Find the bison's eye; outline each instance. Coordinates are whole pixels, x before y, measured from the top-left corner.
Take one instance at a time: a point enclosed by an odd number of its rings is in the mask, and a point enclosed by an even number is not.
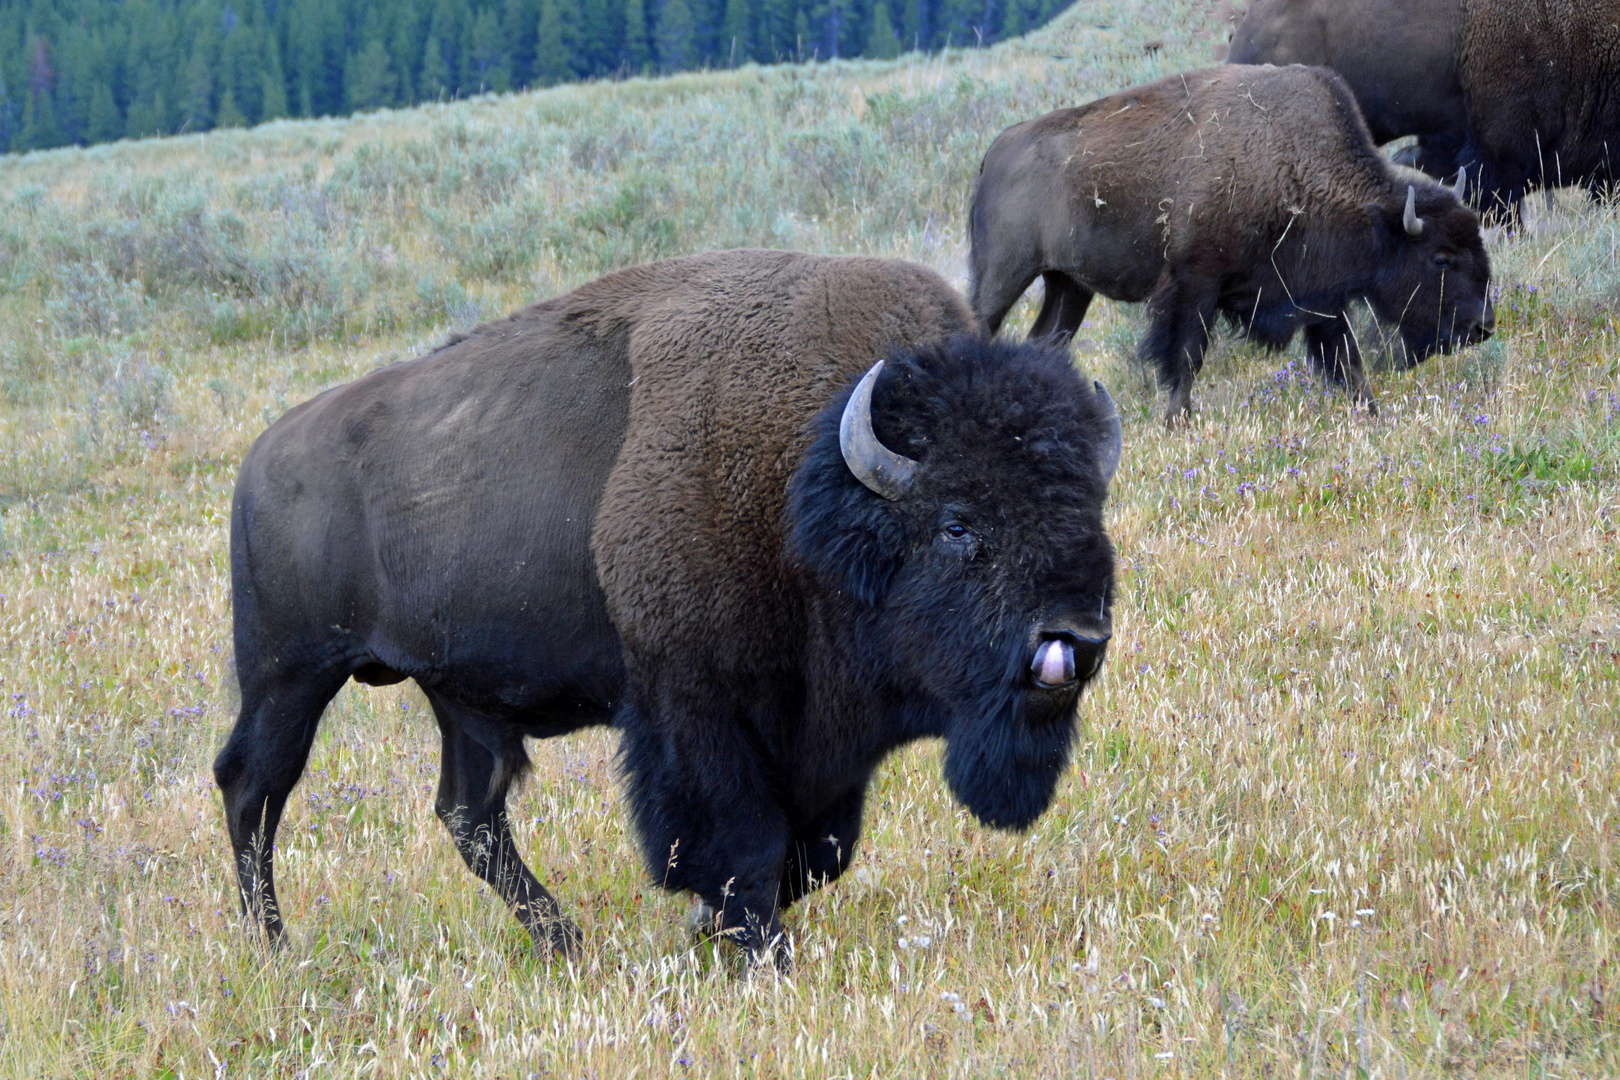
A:
[[[936,542],[939,548],[957,555],[970,555],[977,549],[978,539],[971,529],[956,520],[947,520],[941,527]]]
[[[1436,267],[1441,270],[1449,270],[1452,266],[1452,259],[1443,253],[1437,253],[1433,258],[1433,262]]]

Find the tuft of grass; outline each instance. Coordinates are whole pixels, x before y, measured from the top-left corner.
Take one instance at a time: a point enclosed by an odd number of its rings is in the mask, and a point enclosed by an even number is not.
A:
[[[981,151],[1004,124],[1211,59],[1236,8],[1177,0],[1098,0],[1021,42],[936,57],[682,75],[0,160],[0,826],[0,1072],[7,1075],[964,1076],[1600,1076],[1620,1074],[1615,1005],[1620,676],[1620,361],[1614,317],[1620,212],[1569,192],[1538,202],[1520,234],[1492,238],[1501,327],[1490,347],[1373,375],[1382,411],[1368,418],[1306,371],[1300,350],[1274,356],[1222,337],[1200,375],[1198,423],[1165,435],[1150,375],[1133,364],[1139,312],[1102,301],[1076,340],[1075,361],[1112,388],[1126,421],[1126,449],[1108,516],[1122,563],[1114,654],[1082,707],[1083,738],[1053,809],[1026,835],[983,830],[948,798],[931,744],[895,756],[874,782],[861,852],[849,874],[790,913],[799,969],[790,980],[750,972],[684,933],[685,902],[646,883],[627,832],[608,731],[534,745],[535,776],[511,803],[524,851],[587,932],[587,954],[573,967],[534,957],[512,918],[477,889],[431,813],[439,747],[425,703],[411,687],[345,689],[329,710],[278,842],[288,947],[267,954],[241,926],[210,762],[234,716],[225,541],[236,463],[265,424],[312,393],[437,344],[446,332],[640,259],[738,243],[904,256],[964,278],[966,202]]]

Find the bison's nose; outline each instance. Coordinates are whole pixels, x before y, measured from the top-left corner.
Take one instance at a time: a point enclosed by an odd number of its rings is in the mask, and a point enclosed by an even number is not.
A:
[[[1037,685],[1048,690],[1070,686],[1079,679],[1092,677],[1100,666],[1110,636],[1105,634],[1100,637],[1086,637],[1077,635],[1045,638],[1036,649],[1031,665],[1031,672]]]
[[[1487,305],[1478,328],[1478,340],[1483,341],[1492,336],[1496,327],[1496,323],[1493,306]]]

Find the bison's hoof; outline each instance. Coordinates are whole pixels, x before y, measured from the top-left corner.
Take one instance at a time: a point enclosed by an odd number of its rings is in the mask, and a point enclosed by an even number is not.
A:
[[[702,900],[698,900],[685,916],[685,927],[688,935],[699,941],[706,940],[717,933],[716,912],[714,908]]]
[[[580,959],[584,943],[584,936],[578,927],[569,919],[559,914],[545,919],[530,929],[537,952],[568,960]]]
[[[793,973],[794,963],[793,950],[785,935],[778,935],[762,952],[755,954],[755,959],[761,968],[768,962],[773,964],[776,972],[786,977]]]

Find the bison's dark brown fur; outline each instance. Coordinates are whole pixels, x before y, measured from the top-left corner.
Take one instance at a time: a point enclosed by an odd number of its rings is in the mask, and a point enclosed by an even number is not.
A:
[[[1620,174],[1620,0],[1466,0],[1457,64],[1470,124],[1458,164],[1470,168],[1470,190],[1482,193],[1485,207],[1515,208],[1529,185],[1582,184],[1594,189],[1608,188]]]
[[[1454,175],[1468,120],[1456,67],[1461,0],[1256,0],[1235,27],[1227,59],[1234,64],[1298,64],[1330,67],[1341,75],[1352,90],[1375,141],[1383,143],[1406,136],[1420,136],[1418,147],[1404,159],[1438,178]]]
[[[1515,210],[1529,186],[1575,184],[1596,188],[1614,184],[1620,164],[1620,0],[1257,0],[1236,27],[1229,57],[1235,63],[1304,63],[1330,66],[1345,76],[1379,141],[1407,135],[1420,136],[1413,164],[1444,178],[1467,169],[1468,190],[1483,209]]]
[[[1185,73],[1016,125],[1000,133],[985,157],[971,211],[972,304],[992,333],[1032,280],[1043,276],[1046,294],[1031,336],[1068,336],[1077,329],[1094,294],[1150,305],[1150,326],[1138,350],[1171,391],[1170,419],[1190,411],[1190,389],[1217,316],[1228,317],[1261,343],[1280,348],[1302,329],[1315,365],[1370,400],[1345,306],[1361,298],[1399,329],[1414,356],[1481,339],[1494,324],[1487,293],[1489,267],[1475,216],[1444,186],[1401,177],[1377,151],[1343,81],[1325,68],[1226,66]]]

